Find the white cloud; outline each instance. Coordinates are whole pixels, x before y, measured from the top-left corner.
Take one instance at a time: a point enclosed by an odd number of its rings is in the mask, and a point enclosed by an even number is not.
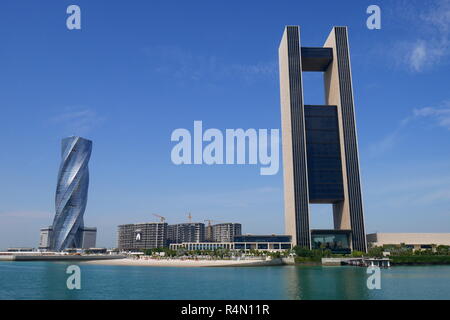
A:
[[[370,156],[376,156],[393,149],[402,139],[405,129],[411,122],[423,119],[429,120],[429,124],[450,129],[450,100],[448,100],[435,107],[426,107],[412,110],[412,113],[400,121],[397,127],[390,133],[377,142],[372,144],[369,148],[369,152]]]
[[[423,41],[419,41],[411,51],[411,56],[410,54],[409,61],[410,65],[414,71],[421,71],[425,62],[426,62],[427,56],[427,52],[426,45]]]
[[[438,201],[440,202],[443,201],[449,201],[450,199],[450,191],[448,188],[449,185],[447,185],[445,190],[437,190],[430,192],[426,192],[415,200],[418,203],[424,203],[422,204],[434,203]]]
[[[252,82],[261,78],[271,77],[275,78],[277,73],[278,66],[277,61],[259,62],[253,64],[233,63],[225,62],[213,55],[208,55],[196,54],[186,49],[175,46],[156,46],[144,48],[144,53],[149,56],[156,72],[172,77],[181,82],[198,81],[212,81],[216,82],[225,79],[235,79],[242,80],[246,82]]]
[[[66,111],[51,118],[50,121],[54,123],[63,125],[69,134],[79,135],[83,135],[89,133],[92,129],[100,124],[104,121],[104,117],[99,116],[95,110],[87,108],[79,109],[67,108]]]
[[[422,20],[429,23],[439,30],[440,32],[448,35],[450,31],[450,0],[441,0],[436,2],[434,6],[428,11],[424,12],[421,16]]]
[[[385,136],[384,138],[377,142],[372,144],[369,148],[369,153],[372,157],[381,154],[383,154],[388,151],[392,149],[398,142],[400,138],[399,135],[399,130],[395,130],[395,131]]]
[[[414,117],[419,118],[425,118],[429,119],[439,126],[444,127],[450,130],[450,101],[445,101],[441,106],[437,107],[426,107],[419,109],[414,109],[413,112]]]
[[[449,47],[448,43],[444,42],[437,42],[434,40],[425,41],[423,40],[419,40],[408,49],[411,51],[407,61],[411,70],[415,72],[420,72],[430,68],[440,63],[442,58],[446,55]]]
[[[238,64],[231,66],[231,73],[239,75],[247,81],[253,81],[257,77],[268,77],[272,76],[275,77],[277,70],[278,66],[276,61],[271,62],[252,64],[248,65]]]
[[[406,65],[411,72],[422,72],[430,69],[445,62],[450,53],[450,43],[449,39],[450,33],[450,0],[440,0],[430,4],[428,8],[421,6],[412,7],[412,4],[403,3],[396,11],[395,17],[406,19],[407,32],[412,31],[412,33],[406,35],[405,39],[398,41],[394,46],[394,53],[399,64]]]

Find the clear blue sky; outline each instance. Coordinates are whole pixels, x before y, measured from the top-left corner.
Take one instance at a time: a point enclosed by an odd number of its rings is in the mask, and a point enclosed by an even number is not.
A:
[[[277,52],[284,25],[301,25],[303,46],[322,46],[333,25],[348,25],[350,42],[367,232],[450,232],[450,90],[449,67],[450,1],[444,1],[91,1],[39,1],[9,0],[0,4],[0,249],[12,246],[37,246],[40,227],[51,225],[54,213],[54,196],[60,157],[60,140],[68,135],[80,135],[94,141],[90,167],[91,178],[85,224],[98,227],[98,246],[116,245],[116,228],[118,224],[158,220],[151,213],[165,215],[169,223],[186,221],[189,210],[195,220],[241,221],[245,233],[283,233],[282,171],[273,176],[259,176],[259,166],[174,166],[170,160],[171,132],[177,128],[192,128],[193,120],[201,120],[206,128],[280,128],[280,118]],[[306,104],[323,103],[323,86],[320,74],[307,74],[304,79]],[[312,227],[328,228],[332,225],[331,206],[313,206]],[[82,31],[69,31],[66,27],[66,7],[71,4],[80,5],[82,13]],[[381,6],[382,30],[368,30],[366,9],[371,3]]]

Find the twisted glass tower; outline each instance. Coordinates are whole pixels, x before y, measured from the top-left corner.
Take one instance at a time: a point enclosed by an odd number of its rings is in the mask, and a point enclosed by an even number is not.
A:
[[[92,147],[92,141],[76,136],[72,136],[62,140],[62,159],[58,175],[55,203],[56,212],[52,226],[53,230],[51,240],[51,248],[56,251],[60,251],[69,248],[80,248],[82,244],[82,231],[84,226],[83,217],[87,202],[89,179],[88,162],[90,158]]]

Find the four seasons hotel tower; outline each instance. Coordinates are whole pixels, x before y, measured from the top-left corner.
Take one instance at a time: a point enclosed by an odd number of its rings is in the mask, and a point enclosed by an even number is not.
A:
[[[284,182],[284,200],[286,233],[292,236],[293,244],[309,248],[327,248],[334,252],[348,252],[352,250],[367,251],[362,200],[357,138],[354,109],[347,27],[334,27],[322,47],[302,47],[300,40],[300,28],[296,26],[286,26],[279,48],[280,88],[281,100]],[[325,105],[305,105],[303,99],[302,72],[322,72],[324,77],[325,97]],[[334,230],[310,230],[310,203],[319,203],[332,204],[333,212]]]

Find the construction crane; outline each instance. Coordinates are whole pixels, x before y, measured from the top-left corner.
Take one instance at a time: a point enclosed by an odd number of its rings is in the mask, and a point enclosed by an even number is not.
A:
[[[206,228],[206,241],[214,241],[214,237],[212,225],[212,222],[219,222],[219,221],[208,219],[203,220],[206,222],[208,222],[208,224]]]
[[[206,222],[208,222],[208,227],[210,227],[212,222],[220,222],[220,221],[208,219],[203,220]]]
[[[162,216],[157,214],[152,214],[155,216],[161,219],[159,220],[162,222],[163,222],[167,219],[166,218]]]
[[[190,212],[188,214],[188,220],[190,224],[192,221],[192,216]]]

